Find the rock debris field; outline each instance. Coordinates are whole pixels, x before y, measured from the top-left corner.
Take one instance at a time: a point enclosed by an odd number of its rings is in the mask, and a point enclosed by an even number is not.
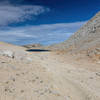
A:
[[[80,59],[79,56],[68,54],[66,52],[54,51],[44,51],[38,52],[32,51],[34,52],[28,52],[25,47],[20,47],[9,44],[3,43],[1,41],[0,46],[0,100],[100,100],[100,63],[94,61],[94,62],[87,57],[84,60],[84,57]]]

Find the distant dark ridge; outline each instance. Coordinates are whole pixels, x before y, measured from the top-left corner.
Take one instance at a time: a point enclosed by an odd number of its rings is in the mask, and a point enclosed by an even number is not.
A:
[[[23,45],[23,47],[27,48],[31,48],[29,49],[36,47],[42,47],[42,45],[40,44],[30,44],[26,45]]]

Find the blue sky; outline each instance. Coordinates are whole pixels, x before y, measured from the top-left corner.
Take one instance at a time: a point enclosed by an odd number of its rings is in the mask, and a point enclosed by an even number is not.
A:
[[[49,45],[54,43],[58,43],[63,41],[67,39],[83,25],[100,10],[100,0],[15,0],[0,0],[0,41],[2,41],[7,42],[19,45],[35,43],[40,43],[44,45]]]

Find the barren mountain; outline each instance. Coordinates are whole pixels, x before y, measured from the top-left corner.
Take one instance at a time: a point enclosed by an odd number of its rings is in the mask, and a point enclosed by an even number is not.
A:
[[[85,50],[89,50],[98,49],[100,52],[100,12],[99,12],[90,20],[82,27],[73,35],[67,40],[62,43],[50,46],[49,47],[49,48],[59,50],[67,50],[75,52],[79,52]]]

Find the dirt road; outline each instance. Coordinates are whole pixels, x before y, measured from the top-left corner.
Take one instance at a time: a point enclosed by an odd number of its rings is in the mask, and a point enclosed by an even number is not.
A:
[[[0,100],[100,100],[100,68],[99,66],[100,64],[89,63],[88,61],[76,61],[73,56],[66,55],[55,53],[57,52],[43,51],[37,51],[39,52],[33,51],[35,52],[29,52],[27,53],[28,57],[28,60],[19,60],[14,59],[4,56],[0,56]]]

